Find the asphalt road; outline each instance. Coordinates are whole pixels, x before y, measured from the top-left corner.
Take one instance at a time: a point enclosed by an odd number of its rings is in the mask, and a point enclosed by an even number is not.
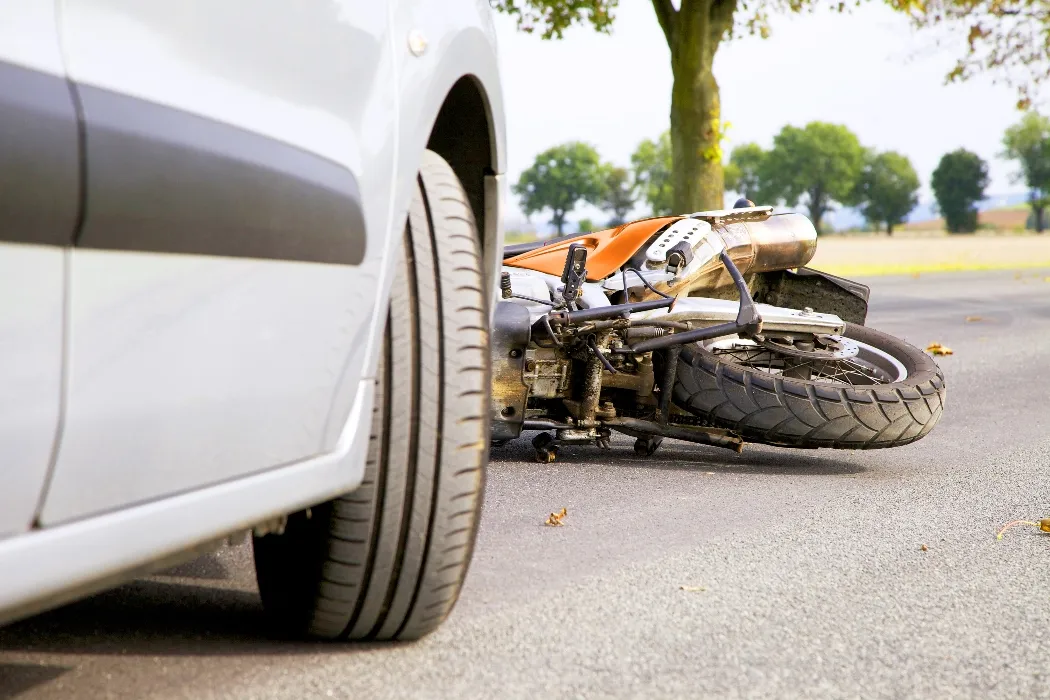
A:
[[[742,454],[666,442],[653,460],[636,457],[625,440],[610,450],[564,447],[559,463],[536,465],[525,439],[494,451],[476,556],[461,601],[446,625],[422,643],[394,647],[284,643],[264,637],[246,548],[227,549],[170,572],[0,630],[0,697],[39,698],[521,698],[676,697],[1050,698],[1050,537],[1028,527],[1011,530],[998,542],[993,534],[1006,521],[1050,516],[1050,269],[875,279],[869,323],[924,347],[935,340],[956,350],[941,360],[949,388],[945,417],[929,437],[903,449],[858,453],[785,451],[750,446]],[[544,527],[546,514],[566,507],[564,527]]]

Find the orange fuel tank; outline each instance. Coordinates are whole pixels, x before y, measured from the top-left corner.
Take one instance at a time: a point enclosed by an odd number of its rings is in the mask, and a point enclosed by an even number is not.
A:
[[[673,216],[645,219],[629,222],[615,228],[576,236],[503,260],[504,265],[532,270],[558,276],[563,273],[568,247],[572,244],[583,244],[588,248],[587,269],[587,280],[592,282],[606,278],[626,263],[640,249],[644,246],[647,240],[666,226],[684,217]]]

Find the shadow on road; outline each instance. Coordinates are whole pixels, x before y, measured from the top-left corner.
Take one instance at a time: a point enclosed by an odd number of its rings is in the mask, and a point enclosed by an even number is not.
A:
[[[188,578],[206,580],[224,580],[230,577],[230,573],[226,565],[213,554],[206,554],[192,561],[175,566],[157,573],[153,576],[165,577]]]
[[[277,637],[268,626],[257,593],[181,583],[141,580],[0,629],[0,670],[4,655],[17,654],[22,661],[27,655],[46,654],[168,656],[201,656],[263,654],[268,656],[313,653],[329,650],[368,649],[371,645],[292,641]],[[6,676],[0,675],[0,698],[5,697]]]
[[[0,700],[9,700],[38,686],[49,682],[68,672],[70,668],[60,666],[46,665],[14,664],[0,663]]]
[[[700,455],[695,451],[687,449],[669,449],[658,452],[651,458],[638,457],[626,461],[628,466],[635,466],[644,468],[694,471],[698,469],[724,473],[820,476],[837,476],[862,474],[870,470],[847,457],[830,455],[826,452],[818,454],[816,450],[799,451],[759,452],[752,447],[742,454],[729,459],[719,458],[715,455]]]
[[[615,441],[610,449],[576,445],[562,446],[556,465],[581,464],[598,464],[627,468],[690,471],[711,471],[719,473],[762,474],[800,476],[846,476],[863,474],[870,469],[848,453],[830,451],[780,449],[748,444],[741,455],[723,449],[695,446],[668,440],[650,458],[635,454],[631,442]],[[491,450],[490,461],[497,466],[502,462],[534,462],[534,451],[528,436]],[[543,471],[549,467],[544,464],[535,464],[536,469]]]

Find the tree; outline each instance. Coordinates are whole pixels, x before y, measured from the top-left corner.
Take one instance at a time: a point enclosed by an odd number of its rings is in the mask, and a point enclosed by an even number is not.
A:
[[[606,165],[603,169],[604,189],[601,196],[600,207],[604,210],[612,213],[613,217],[608,224],[611,228],[624,223],[627,214],[634,208],[636,186],[631,180],[630,175],[625,168]]]
[[[908,158],[901,154],[890,151],[870,156],[860,177],[856,199],[861,205],[861,210],[866,219],[878,230],[881,225],[885,223],[887,234],[892,235],[893,227],[900,224],[915,207],[918,203],[919,178]]]
[[[1043,0],[888,0],[892,4],[897,4],[910,13],[916,26],[954,25],[967,35],[967,51],[948,75],[947,82],[964,81],[983,72],[992,72],[1018,90],[1017,109],[1027,109],[1031,105],[1039,86],[1050,79],[1050,4]]]
[[[520,198],[520,206],[527,216],[548,208],[552,214],[551,222],[560,236],[563,232],[565,217],[582,201],[597,204],[603,190],[602,171],[598,154],[592,146],[581,142],[569,142],[552,148],[538,155],[532,166],[524,171],[512,189]]]
[[[932,175],[931,185],[940,210],[944,216],[949,233],[973,233],[977,227],[977,214],[976,205],[984,196],[984,190],[988,183],[988,175],[987,164],[976,154],[964,149],[959,149],[943,156]]]
[[[813,225],[820,231],[824,215],[832,209],[832,203],[853,204],[857,184],[864,165],[866,152],[855,135],[844,126],[820,122],[812,122],[803,127],[785,126],[774,138],[774,148],[763,158],[763,167],[766,195],[774,201],[783,201],[789,206],[796,206],[801,202],[808,210]]]
[[[1019,123],[1006,129],[1003,140],[1005,158],[1018,161],[1021,168],[1014,181],[1024,181],[1029,189],[1029,200],[1035,230],[1041,233],[1044,229],[1044,212],[1050,204],[1050,119],[1035,112],[1028,112]]]
[[[747,143],[734,148],[730,156],[730,160],[725,170],[725,180],[726,188],[735,192],[760,205],[766,204],[767,196],[763,190],[767,154],[759,145],[752,143]]]
[[[653,216],[667,215],[675,212],[672,187],[672,152],[669,132],[664,132],[657,141],[644,140],[640,143],[631,157],[636,185],[649,205]]]
[[[822,5],[843,12],[855,4],[832,0],[680,0],[672,0],[650,0],[670,51],[673,82],[670,113],[673,199],[670,210],[687,211],[722,208],[724,180],[721,145],[725,130],[721,119],[719,86],[713,73],[714,58],[721,43],[732,36],[744,33],[768,37],[770,11],[803,12]],[[1043,0],[885,0],[891,8],[908,14],[917,26],[956,24],[969,28],[969,50],[947,79],[964,80],[980,70],[999,69],[1011,81],[1018,66],[1031,68],[1036,79],[1050,76],[1044,69],[1050,57],[1050,41],[1045,41],[1050,25],[1050,6]],[[619,0],[489,0],[492,6],[517,18],[520,29],[531,33],[538,26],[543,39],[562,38],[564,30],[575,23],[591,24],[599,32],[610,32]],[[1027,81],[1021,78],[1022,104],[1027,100]]]

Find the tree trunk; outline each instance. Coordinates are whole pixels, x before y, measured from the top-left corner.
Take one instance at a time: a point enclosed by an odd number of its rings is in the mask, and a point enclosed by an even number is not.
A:
[[[1043,219],[1045,207],[1040,206],[1038,207],[1033,207],[1035,230],[1038,233],[1043,233],[1044,229],[1044,219]]]
[[[559,236],[563,235],[563,231],[565,216],[565,212],[561,212],[555,211],[553,214],[551,223],[555,225],[558,237]]]
[[[822,221],[823,213],[823,208],[815,204],[811,204],[808,206],[810,219],[819,236],[823,232],[823,226]]]
[[[712,71],[716,51],[727,29],[731,27],[737,0],[682,0],[680,10],[674,11],[668,0],[652,0],[670,48],[673,79],[670,118],[671,128],[673,205],[676,213],[687,213],[707,209],[722,209],[724,205],[724,182],[721,143],[722,133],[719,88]]]
[[[809,200],[807,207],[809,211],[811,221],[818,234],[822,233],[822,222],[823,216],[827,211],[827,205],[826,196],[818,189],[814,188],[807,193]]]
[[[892,236],[893,232],[893,222],[889,221],[887,221],[887,234],[888,236]]]
[[[720,107],[718,87],[710,65],[676,66],[671,106],[672,178],[674,208],[676,213],[686,213],[723,208],[724,190],[723,166],[720,158],[709,157],[715,152],[720,153],[718,124],[720,119]]]

